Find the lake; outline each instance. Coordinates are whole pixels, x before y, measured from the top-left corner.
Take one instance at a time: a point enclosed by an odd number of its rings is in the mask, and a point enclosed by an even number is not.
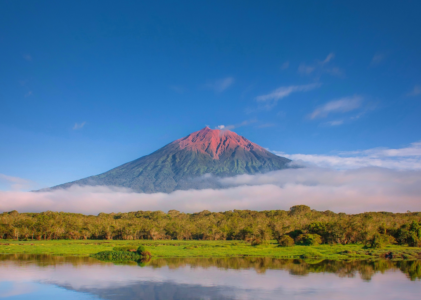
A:
[[[175,299],[312,299],[420,299],[421,291],[421,261],[365,261],[353,262],[288,260],[268,258],[214,258],[154,259],[140,263],[124,264],[108,263],[85,257],[64,257],[41,255],[0,255],[0,299],[58,299],[62,300],[73,299],[154,299],[158,300]]]

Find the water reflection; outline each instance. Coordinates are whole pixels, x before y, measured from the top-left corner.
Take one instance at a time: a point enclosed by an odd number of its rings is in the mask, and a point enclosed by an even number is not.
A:
[[[421,291],[421,261],[411,261],[320,261],[287,260],[268,258],[191,258],[153,259],[147,262],[118,265],[84,257],[62,257],[43,255],[1,255],[0,260],[0,296],[6,291],[11,295],[14,293],[9,287],[35,284],[55,288],[60,287],[68,291],[99,297],[103,299],[275,299],[283,298],[292,299],[355,299],[363,297],[374,299],[417,299]],[[29,289],[25,296],[31,299],[37,293]],[[17,299],[15,295],[10,298]]]

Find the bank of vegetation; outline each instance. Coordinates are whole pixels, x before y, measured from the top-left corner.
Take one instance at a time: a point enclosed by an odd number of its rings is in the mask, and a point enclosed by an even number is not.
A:
[[[289,211],[279,210],[261,211],[237,210],[222,212],[203,211],[196,213],[184,213],[174,210],[165,213],[161,211],[141,211],[125,213],[101,213],[96,216],[62,212],[22,213],[16,211],[0,213],[0,238],[20,241],[49,240],[151,240],[241,240],[255,246],[268,244],[270,240],[277,240],[280,246],[308,245],[329,244],[362,244],[370,248],[380,248],[390,245],[404,245],[417,248],[421,246],[421,212],[398,213],[382,212],[371,212],[356,214],[335,213],[330,211],[315,211],[304,205],[292,206]]]

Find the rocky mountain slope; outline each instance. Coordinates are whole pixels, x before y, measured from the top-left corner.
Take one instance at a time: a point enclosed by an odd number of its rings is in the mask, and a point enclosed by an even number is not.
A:
[[[286,168],[290,160],[273,154],[260,146],[233,132],[228,130],[211,129],[207,127],[183,138],[179,139],[148,155],[122,165],[104,173],[57,186],[51,189],[65,188],[75,185],[99,185],[125,187],[133,189],[134,191],[147,193],[160,192],[168,193],[177,190],[209,188],[218,188],[218,181],[212,179],[243,174],[249,174],[262,173]]]

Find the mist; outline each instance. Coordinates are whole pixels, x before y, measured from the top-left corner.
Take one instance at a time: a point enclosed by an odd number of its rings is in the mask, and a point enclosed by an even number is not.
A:
[[[369,211],[387,211],[394,212],[421,211],[421,170],[393,170],[382,168],[362,168],[354,170],[336,170],[320,168],[302,168],[276,171],[264,174],[250,175],[243,175],[227,178],[213,178],[206,176],[210,180],[217,180],[224,189],[181,190],[170,193],[135,193],[129,189],[103,186],[73,186],[69,188],[42,192],[0,191],[0,211],[39,212],[48,210],[89,214],[136,211],[156,210],[167,211],[173,209],[188,213],[206,210],[214,211],[241,210],[288,210],[292,205],[304,204],[321,211],[330,210],[335,212],[358,213]]]

